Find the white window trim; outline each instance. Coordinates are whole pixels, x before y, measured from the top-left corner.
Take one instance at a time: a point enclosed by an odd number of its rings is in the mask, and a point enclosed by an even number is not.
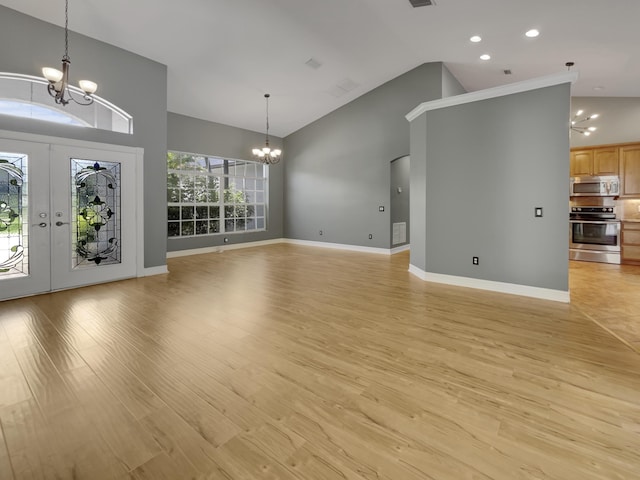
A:
[[[256,218],[264,218],[264,227],[247,230],[231,231],[226,231],[224,212],[225,205],[222,181],[220,184],[220,189],[219,200],[217,205],[207,203],[208,206],[218,206],[220,210],[219,223],[220,231],[214,233],[168,236],[168,240],[174,240],[192,238],[197,238],[249,234],[268,231],[269,217],[269,168],[260,162],[251,160],[232,158],[224,156],[189,152],[174,150],[168,150],[168,152],[184,155],[189,155],[198,157],[215,158],[235,162],[239,162],[255,164],[263,167],[264,176],[260,177],[249,177],[243,176],[242,178],[247,179],[262,180],[264,183],[264,199],[263,203],[253,202],[251,204],[264,207],[264,215]],[[167,169],[167,175],[172,174],[180,175],[186,172],[197,173],[195,170],[186,170]],[[221,179],[225,177],[232,178],[238,176],[229,174],[208,174],[211,176],[216,176]],[[167,206],[175,206],[181,208],[184,204],[181,202],[167,202]],[[171,222],[177,220],[169,220],[167,216],[167,225]],[[194,217],[194,222],[198,220]],[[178,222],[182,222],[181,218]]]

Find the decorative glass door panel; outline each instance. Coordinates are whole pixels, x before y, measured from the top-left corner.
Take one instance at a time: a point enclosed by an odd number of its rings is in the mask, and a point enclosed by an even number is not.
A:
[[[54,289],[65,288],[136,276],[136,157],[134,153],[54,145],[52,149],[52,162],[56,167],[51,176],[54,202],[52,231],[53,267],[52,283]]]
[[[47,290],[50,282],[49,249],[50,234],[49,215],[49,162],[49,145],[0,138],[0,300],[20,296],[28,295]]]
[[[137,173],[142,157],[138,151],[125,147],[115,147],[111,150],[31,142],[3,137],[0,131],[0,300],[136,276],[138,270],[137,255]]]
[[[121,263],[120,200],[120,163],[114,162],[97,162],[72,158],[71,163],[72,187],[72,268],[79,268]]]
[[[0,152],[0,278],[23,277],[29,275],[28,248],[28,223],[29,219],[28,208],[28,183],[27,179],[28,155],[20,153]]]

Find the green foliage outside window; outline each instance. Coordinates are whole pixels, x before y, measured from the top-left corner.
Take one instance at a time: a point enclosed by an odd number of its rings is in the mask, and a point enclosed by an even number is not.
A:
[[[265,181],[263,166],[252,162],[233,160],[176,152],[167,152],[167,191],[169,236],[185,236],[265,229],[264,211]],[[255,216],[258,205],[260,214]]]

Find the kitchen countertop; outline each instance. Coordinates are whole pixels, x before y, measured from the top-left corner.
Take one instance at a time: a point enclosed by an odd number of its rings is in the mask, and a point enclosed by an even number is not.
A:
[[[622,223],[623,222],[640,223],[640,218],[634,218],[632,219],[621,219]]]

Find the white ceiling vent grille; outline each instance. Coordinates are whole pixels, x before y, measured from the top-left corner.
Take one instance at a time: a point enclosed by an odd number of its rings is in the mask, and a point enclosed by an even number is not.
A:
[[[413,7],[416,8],[416,7],[429,6],[435,5],[435,2],[432,0],[409,0]]]

